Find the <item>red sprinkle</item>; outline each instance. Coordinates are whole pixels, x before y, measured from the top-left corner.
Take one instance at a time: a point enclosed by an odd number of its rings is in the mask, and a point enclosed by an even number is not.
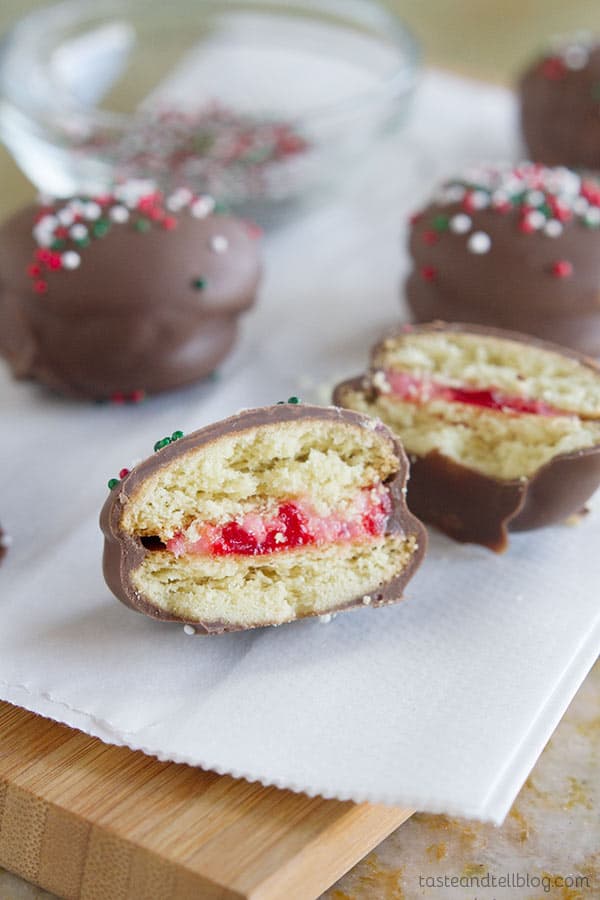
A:
[[[429,245],[432,245],[436,243],[438,239],[438,235],[435,231],[431,230],[427,230],[422,233],[422,237],[425,243]]]
[[[51,253],[47,261],[48,268],[54,271],[58,270],[62,268],[62,263],[60,254],[56,253]]]
[[[423,279],[427,281],[432,281],[436,280],[438,274],[437,269],[431,266],[425,266],[421,268],[420,273]]]
[[[125,478],[129,473],[131,471],[127,468],[122,468],[119,472],[119,479],[121,479]]]
[[[30,264],[27,268],[27,274],[32,278],[38,278],[41,274],[41,267],[37,264]]]
[[[39,294],[43,294],[47,292],[48,287],[46,282],[42,280],[39,280],[34,283],[34,288],[35,292]]]
[[[172,230],[177,227],[177,219],[172,216],[165,216],[162,220],[162,227],[166,230]]]
[[[124,403],[126,399],[124,394],[121,392],[116,392],[110,396],[110,401],[119,405]]]
[[[553,263],[551,269],[552,274],[554,277],[561,278],[567,277],[571,275],[573,271],[573,266],[571,262],[567,260],[558,260]]]
[[[544,77],[550,80],[557,81],[565,77],[567,71],[564,62],[558,57],[549,57],[543,61],[540,67],[540,71]]]
[[[142,402],[145,398],[145,392],[146,391],[139,389],[132,392],[129,397],[130,402],[135,403]]]

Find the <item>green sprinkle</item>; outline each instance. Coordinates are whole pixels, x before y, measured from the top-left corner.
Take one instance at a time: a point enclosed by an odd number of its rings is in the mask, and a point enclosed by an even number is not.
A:
[[[228,205],[222,202],[216,202],[214,208],[214,212],[217,213],[223,213],[227,212],[229,208]]]
[[[109,490],[113,490],[120,483],[119,479],[115,478],[111,478],[108,482],[108,486]]]
[[[281,400],[279,401],[277,401],[276,405],[285,405],[285,401]]]
[[[181,430],[177,430],[172,433],[170,440],[172,441],[176,441],[183,437],[183,433]]]
[[[84,238],[77,239],[75,242],[77,246],[83,248],[88,246],[90,242],[90,241],[89,237],[82,237]]]
[[[139,218],[135,223],[135,229],[140,232],[144,232],[148,231],[151,227],[151,223],[148,219],[144,218]]]
[[[66,245],[66,241],[62,239],[57,239],[53,241],[51,245],[51,249],[56,250],[60,250],[64,249]]]
[[[191,284],[194,289],[199,290],[203,290],[206,286],[206,280],[200,276],[199,278],[193,279]]]
[[[156,452],[171,443],[171,437],[166,437],[161,439],[154,444],[154,451]]]
[[[95,237],[101,237],[105,236],[108,232],[110,228],[110,224],[107,220],[103,219],[99,219],[92,225],[92,232]]]
[[[289,404],[293,404],[293,405],[301,403],[300,399],[296,396],[292,396],[288,398],[287,403]]]
[[[553,215],[551,207],[547,203],[543,203],[538,209],[547,217],[545,218],[552,218]]]
[[[432,226],[435,231],[441,232],[447,230],[449,226],[449,216],[440,214],[435,216],[432,222]]]

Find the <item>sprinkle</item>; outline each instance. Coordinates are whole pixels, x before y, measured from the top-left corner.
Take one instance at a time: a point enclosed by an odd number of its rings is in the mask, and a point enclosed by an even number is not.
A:
[[[103,237],[107,234],[110,229],[110,223],[105,219],[99,219],[92,225],[92,233],[94,237]]]
[[[121,480],[127,476],[130,472],[131,471],[127,468],[122,468],[119,472],[119,479],[121,479]]]
[[[62,262],[60,254],[56,253],[52,253],[48,258],[47,263],[48,268],[53,271],[61,270],[62,266]]]
[[[546,218],[542,212],[536,209],[527,213],[526,218],[529,227],[534,230],[538,230],[543,227],[546,223]]]
[[[458,213],[450,219],[449,226],[451,231],[456,234],[463,234],[468,232],[472,225],[472,219],[467,215],[463,213]]]
[[[179,430],[177,430],[172,433],[170,440],[172,441],[176,441],[182,438],[184,435],[183,431]]]
[[[372,599],[370,595],[364,595],[362,598],[362,602],[364,605],[368,605],[371,603]]]
[[[434,217],[432,224],[434,230],[438,232],[442,232],[448,230],[450,219],[448,215],[439,214]]]
[[[139,389],[132,391],[129,397],[130,402],[135,403],[139,403],[144,400],[146,395],[144,389]]]
[[[536,207],[541,206],[545,200],[545,196],[543,192],[537,189],[526,192],[525,201],[529,206]]]
[[[33,263],[35,264],[30,264],[27,268],[27,274],[32,278],[36,278],[40,276],[42,271],[40,265]]]
[[[574,44],[565,48],[563,52],[562,57],[567,68],[573,71],[577,71],[583,69],[587,65],[589,58],[589,52],[588,48],[580,44]]]
[[[71,237],[75,240],[80,240],[86,238],[88,235],[88,230],[86,226],[81,223],[75,223],[70,229],[69,233]]]
[[[139,218],[135,223],[135,229],[140,232],[147,232],[151,227],[151,223],[148,219],[144,218]]]
[[[154,452],[158,451],[171,443],[171,437],[166,437],[159,440],[154,444]]]
[[[57,212],[57,218],[61,225],[67,227],[73,224],[75,220],[75,213],[69,207],[65,207]]]
[[[101,205],[94,201],[91,201],[84,204],[83,214],[86,219],[93,221],[99,219],[102,213]]]
[[[210,243],[211,248],[215,253],[220,254],[224,253],[228,249],[229,243],[226,237],[220,234],[212,236]]]
[[[183,630],[186,635],[191,636],[196,634],[195,628],[191,625],[189,624],[185,624],[183,628]]]
[[[199,277],[192,280],[191,285],[195,290],[204,290],[206,286],[206,278]]]
[[[333,617],[332,614],[324,614],[319,616],[319,619],[320,623],[325,624],[329,624],[332,620]]]
[[[585,216],[584,223],[587,227],[592,228],[596,228],[600,226],[600,208],[594,207],[589,209]]]
[[[213,198],[207,195],[201,195],[190,205],[190,211],[193,216],[197,218],[204,218],[211,214],[215,209],[215,202]]]
[[[120,484],[119,479],[115,478],[111,478],[108,482],[108,486],[109,490],[112,490]]]
[[[573,271],[573,267],[571,262],[567,260],[558,260],[553,263],[551,269],[552,274],[554,277],[561,278],[567,277],[571,275]]]
[[[172,216],[165,216],[161,222],[162,228],[166,230],[172,230],[176,228],[178,223],[176,218]]]
[[[48,287],[46,282],[42,280],[39,280],[34,283],[34,289],[36,293],[41,294],[46,293]]]
[[[549,57],[544,60],[540,68],[542,75],[549,80],[557,81],[562,79],[566,73],[566,67],[562,60],[557,57]]]
[[[426,244],[431,245],[435,244],[438,240],[438,235],[436,231],[432,230],[425,230],[422,234],[422,238]]]
[[[61,255],[61,259],[62,265],[65,269],[69,270],[73,270],[79,267],[81,261],[81,257],[77,252],[73,251],[67,251]]]
[[[475,232],[468,238],[467,247],[470,252],[476,254],[485,254],[491,249],[491,239],[487,233],[481,231]]]
[[[292,396],[288,398],[287,403],[292,405],[296,405],[301,403],[301,401],[299,397],[295,396]]]
[[[129,211],[126,206],[119,204],[111,207],[108,211],[108,215],[111,220],[116,223],[122,224],[128,221],[130,215]]]
[[[561,222],[556,219],[550,219],[546,224],[543,229],[545,234],[550,237],[554,238],[560,236],[564,230]]]
[[[576,215],[580,216],[584,216],[588,209],[590,204],[586,198],[582,196],[575,198],[572,204],[572,208]]]
[[[434,281],[437,277],[437,269],[431,266],[425,266],[421,268],[420,273],[423,279],[427,281]]]

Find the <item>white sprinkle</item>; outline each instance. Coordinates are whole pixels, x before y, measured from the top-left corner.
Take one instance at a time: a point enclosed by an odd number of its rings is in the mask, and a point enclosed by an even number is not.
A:
[[[367,595],[364,595],[362,599],[362,603],[365,605],[369,605],[370,604],[372,599],[371,596]]]
[[[129,211],[126,206],[122,205],[116,205],[111,207],[109,211],[109,216],[111,220],[117,223],[124,223],[128,221],[129,217]]]
[[[331,622],[333,617],[332,614],[325,614],[319,616],[319,622],[323,624],[327,624]]]
[[[286,537],[283,533],[279,532],[277,532],[274,537],[275,543],[279,544],[287,542],[286,541]]]
[[[468,238],[467,247],[470,252],[476,254],[483,254],[488,252],[491,247],[491,239],[487,233],[479,231],[480,232],[475,232]]]
[[[468,215],[460,213],[452,217],[449,223],[449,227],[452,232],[458,234],[463,234],[468,232],[472,225],[472,220]]]
[[[539,190],[534,189],[527,192],[525,200],[528,205],[536,207],[542,205],[545,200],[545,196],[543,192]]]
[[[71,237],[75,240],[80,240],[86,238],[88,234],[88,230],[86,226],[81,223],[76,223],[70,228],[69,233]]]
[[[39,227],[43,229],[52,230],[56,228],[59,224],[59,220],[57,216],[48,214],[43,216],[37,223]]]
[[[488,193],[479,190],[475,190],[471,195],[470,199],[472,205],[474,209],[482,209],[488,207],[490,203],[490,197]]]
[[[201,195],[191,204],[190,209],[192,215],[197,218],[205,218],[211,213],[212,213],[215,207],[215,202],[213,198],[208,195]]]
[[[36,242],[40,247],[49,247],[53,243],[53,239],[52,232],[47,231],[46,229],[36,227],[35,226],[33,230],[33,235]]]
[[[567,47],[563,52],[563,60],[568,69],[575,71],[583,69],[587,64],[589,57],[589,51],[587,47],[575,44]]]
[[[508,202],[509,202],[509,196],[507,192],[499,189],[492,193],[492,205],[497,206],[502,206]]]
[[[527,222],[530,227],[536,230],[540,229],[544,226],[546,222],[546,218],[542,212],[538,210],[533,210],[527,214],[526,219]]]
[[[173,211],[178,211],[190,203],[193,198],[192,192],[187,188],[179,188],[169,195],[166,201],[167,208]]]
[[[75,214],[71,208],[66,207],[58,211],[57,218],[63,227],[68,227],[73,224],[75,218]]]
[[[559,220],[555,219],[550,219],[543,228],[544,232],[547,236],[555,238],[561,235],[563,231],[563,225]]]
[[[91,221],[97,220],[101,216],[102,210],[100,205],[94,201],[91,201],[84,204],[84,214],[85,218]]]
[[[589,208],[589,203],[584,197],[580,196],[573,201],[572,208],[576,215],[582,216],[586,213]]]
[[[216,253],[220,254],[224,253],[228,249],[229,243],[226,237],[222,235],[215,235],[211,238],[210,245],[212,250]]]
[[[186,635],[195,635],[195,628],[191,625],[188,624],[184,625],[183,630]]]
[[[61,255],[61,260],[62,266],[66,269],[72,270],[78,268],[81,262],[81,258],[79,254],[74,251],[67,251]]]
[[[585,220],[586,224],[592,227],[597,227],[600,223],[600,209],[597,207],[590,207],[585,216]]]
[[[371,381],[372,385],[376,388],[382,393],[390,393],[391,387],[387,380],[383,371],[379,370],[372,376]]]

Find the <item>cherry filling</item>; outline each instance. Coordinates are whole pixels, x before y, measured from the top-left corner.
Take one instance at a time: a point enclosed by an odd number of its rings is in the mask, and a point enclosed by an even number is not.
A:
[[[166,549],[176,555],[197,554],[217,556],[236,555],[263,555],[295,549],[304,546],[356,541],[384,534],[391,509],[391,498],[384,484],[361,490],[353,504],[341,515],[331,514],[324,516],[318,514],[307,500],[284,501],[272,512],[250,512],[237,519],[217,525],[196,520],[183,531],[177,532],[166,544]]]
[[[421,378],[405,372],[385,371],[385,378],[394,395],[405,401],[421,404],[437,399],[465,404],[482,408],[505,412],[534,414],[544,416],[567,415],[573,416],[573,412],[558,409],[547,404],[542,401],[524,397],[506,395],[496,388],[483,389],[451,386],[425,378]]]

